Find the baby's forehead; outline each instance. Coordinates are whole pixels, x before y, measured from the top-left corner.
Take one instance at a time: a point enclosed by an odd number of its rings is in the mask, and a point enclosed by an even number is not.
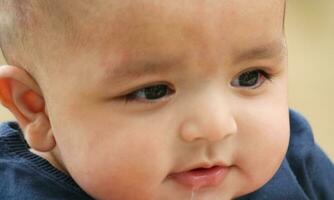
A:
[[[43,1],[41,7],[48,16],[38,15],[39,27],[34,30],[42,29],[36,34],[36,38],[40,34],[45,38],[53,45],[58,46],[61,40],[56,38],[65,38],[65,49],[72,52],[83,49],[89,49],[95,53],[101,53],[105,58],[113,51],[119,52],[130,51],[137,55],[152,55],[156,52],[163,52],[164,54],[179,55],[190,49],[200,49],[208,55],[209,47],[216,47],[211,49],[219,50],[218,54],[222,54],[233,47],[237,49],[253,45],[263,39],[262,44],[274,42],[282,38],[282,31],[284,5],[282,0],[266,0],[232,1],[228,0],[206,1],[197,0],[175,1],[131,0],[101,0],[93,1],[89,0],[77,1]]]
[[[278,29],[282,32],[284,7],[281,0],[277,0],[223,1],[214,1],[204,2],[199,0],[178,2],[172,1],[159,1],[145,0],[123,1],[106,1],[100,0],[98,5],[92,5],[81,3],[68,3],[67,7],[71,7],[71,4],[75,4],[76,10],[72,15],[73,25],[79,33],[85,36],[96,41],[104,38],[108,40],[118,40],[122,46],[144,40],[148,44],[158,39],[169,42],[169,38],[175,37],[182,38],[182,36],[189,38],[196,37],[197,33],[206,34],[206,38],[215,37],[219,37],[218,34],[222,37],[237,35],[236,40],[242,39],[254,33],[258,33],[257,37],[262,38],[264,29],[273,29],[272,32]],[[200,38],[193,38],[199,41]],[[276,5],[281,4],[281,6]]]
[[[241,31],[238,27],[244,26],[250,29],[244,32],[244,35],[248,34],[250,30],[254,32],[255,28],[262,29],[269,28],[261,26],[257,22],[257,27],[249,27],[245,20],[256,22],[266,21],[268,24],[281,22],[283,18],[283,0],[264,0],[232,1],[228,0],[212,1],[190,0],[180,2],[176,1],[133,0],[99,0],[92,2],[91,0],[75,1],[54,1],[43,1],[39,6],[43,11],[36,16],[39,28],[44,27],[44,31],[59,33],[58,35],[69,35],[68,40],[72,45],[76,43],[80,44],[90,42],[88,41],[97,42],[104,38],[123,40],[123,44],[128,44],[136,40],[145,40],[149,43],[154,40],[154,36],[146,33],[151,32],[155,32],[155,37],[168,37],[164,32],[166,28],[173,28],[175,33],[181,30],[189,37],[195,37],[193,33],[211,29],[211,32],[220,31],[222,35],[232,35]],[[228,30],[228,34],[222,32]],[[207,35],[207,37],[212,37],[212,35]],[[220,30],[216,29],[220,26]]]
[[[161,66],[161,63],[170,63],[196,51],[203,57],[210,60],[209,56],[222,57],[228,53],[246,59],[253,56],[264,57],[279,54],[283,48],[283,25],[284,5],[282,0],[219,1],[212,1],[206,2],[197,0],[180,2],[170,1],[137,0],[127,1],[105,1],[101,0],[96,4],[90,5],[88,0],[81,3],[72,0],[66,3],[67,8],[76,7],[73,15],[79,36],[76,40],[81,39],[76,43],[83,43],[101,54],[101,66],[108,66],[120,63],[125,66],[136,66],[140,65],[151,66]],[[134,69],[129,67],[123,69]]]

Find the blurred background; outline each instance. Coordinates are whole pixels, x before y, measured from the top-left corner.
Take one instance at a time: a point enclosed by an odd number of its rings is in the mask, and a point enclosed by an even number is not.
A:
[[[334,83],[332,83],[332,78],[334,82],[334,0],[288,0],[286,22],[286,32],[288,41],[289,53],[289,99],[291,107],[301,112],[310,122],[314,131],[315,139],[331,158],[334,162]]]
[[[330,157],[334,162],[334,85],[331,81],[334,76],[334,0],[288,0],[286,22],[286,31],[289,49],[289,95],[290,107],[302,113],[310,122],[314,131],[315,139]],[[4,108],[0,106],[0,121],[13,120],[13,116]],[[0,65],[6,63],[0,53]]]

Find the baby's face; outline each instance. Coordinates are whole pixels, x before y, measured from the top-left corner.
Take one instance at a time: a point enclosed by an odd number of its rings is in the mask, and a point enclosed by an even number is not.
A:
[[[162,1],[141,0],[117,1],[99,0],[103,3],[77,9],[94,11],[78,17],[79,37],[83,44],[79,49],[69,50],[72,43],[64,44],[63,60],[54,65],[53,71],[44,81],[46,104],[57,144],[59,162],[84,190],[97,199],[128,200],[138,199],[149,200],[189,199],[194,189],[196,199],[230,199],[256,190],[272,178],[283,159],[288,146],[289,132],[287,93],[287,73],[285,43],[282,29],[284,2],[280,0],[272,0]],[[209,167],[214,168],[191,173],[190,170]]]

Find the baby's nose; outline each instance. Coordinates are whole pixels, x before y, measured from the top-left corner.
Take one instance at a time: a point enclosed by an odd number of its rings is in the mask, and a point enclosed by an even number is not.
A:
[[[198,140],[206,140],[211,142],[215,142],[226,138],[236,133],[238,128],[237,129],[237,124],[233,115],[228,107],[223,101],[218,104],[212,103],[208,103],[204,104],[199,108],[194,109],[189,112],[191,117],[183,122],[180,128],[180,135],[183,140],[187,142],[192,142]]]

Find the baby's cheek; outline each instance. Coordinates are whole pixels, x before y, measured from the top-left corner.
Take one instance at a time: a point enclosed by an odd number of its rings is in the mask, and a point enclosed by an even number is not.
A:
[[[122,145],[114,144],[112,151],[102,157],[100,155],[96,155],[89,163],[88,174],[85,174],[87,181],[82,182],[84,189],[93,196],[98,199],[141,199],[150,200],[166,176],[166,171],[164,170],[165,162],[162,158],[167,158],[159,147],[155,140],[140,139],[138,138],[135,140],[129,139],[127,143]]]
[[[281,164],[285,156],[287,149],[289,141],[289,132],[288,125],[276,126],[268,126],[269,128],[262,128],[262,131],[255,131],[245,140],[243,140],[243,144],[239,145],[241,146],[237,163],[240,168],[240,171],[245,182],[247,182],[246,186],[243,193],[251,192],[256,190],[268,182],[274,175],[277,171]]]

